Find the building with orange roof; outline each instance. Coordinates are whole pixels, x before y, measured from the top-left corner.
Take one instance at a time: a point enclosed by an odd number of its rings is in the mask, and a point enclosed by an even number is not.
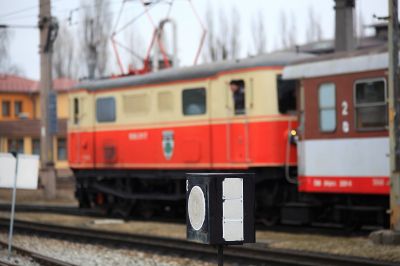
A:
[[[16,151],[20,153],[31,154],[40,154],[40,82],[15,75],[0,75],[0,152],[7,152]],[[54,161],[59,176],[71,175],[70,173],[67,161],[66,125],[69,112],[68,101],[68,91],[78,83],[74,80],[66,78],[60,78],[53,81],[53,87],[57,97],[57,108],[58,130],[53,139],[54,155]]]

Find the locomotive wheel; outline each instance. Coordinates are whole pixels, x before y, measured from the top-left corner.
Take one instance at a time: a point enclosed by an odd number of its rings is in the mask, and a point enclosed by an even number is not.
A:
[[[121,198],[117,198],[116,200],[114,196],[114,200],[115,199],[109,207],[108,206],[108,211],[112,217],[118,218],[127,219],[130,217],[135,204],[134,201],[126,199]]]
[[[139,207],[138,213],[145,219],[148,220],[152,218],[155,214],[156,205],[155,207],[154,204],[153,204],[149,202],[142,202],[144,201],[140,202]]]

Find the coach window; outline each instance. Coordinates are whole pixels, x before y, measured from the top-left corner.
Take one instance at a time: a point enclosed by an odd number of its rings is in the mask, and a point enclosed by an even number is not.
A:
[[[193,89],[186,89],[182,91],[182,103],[183,113],[185,116],[206,114],[206,92],[205,88],[195,88]]]
[[[356,121],[356,125],[357,129],[363,130],[368,129],[383,129],[387,126],[388,122],[387,106],[386,97],[386,87],[385,80],[381,79],[376,79],[374,80],[357,81],[355,84],[355,99]]]
[[[107,97],[103,98],[98,98],[96,101],[96,117],[98,122],[114,122],[116,119],[116,107],[115,98],[113,97]]]
[[[327,83],[320,85],[318,93],[319,111],[320,130],[323,132],[333,132],[336,128],[336,92],[335,94],[336,89],[334,83]]]

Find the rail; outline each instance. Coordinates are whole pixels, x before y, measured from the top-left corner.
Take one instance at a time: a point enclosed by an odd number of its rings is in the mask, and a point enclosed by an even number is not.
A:
[[[140,249],[150,249],[155,251],[168,251],[189,256],[193,255],[197,257],[200,255],[207,258],[216,258],[216,251],[215,247],[189,242],[183,239],[134,234],[120,233],[94,229],[82,228],[16,220],[15,225],[16,231],[25,231],[30,233],[34,232],[51,236],[69,238],[90,241],[105,245],[110,244],[116,244],[130,246]],[[315,266],[320,265],[345,266],[391,266],[398,265],[398,263],[374,260],[365,258],[318,253],[270,248],[266,247],[258,247],[254,245],[247,245],[243,247],[230,246],[226,248],[224,254],[227,261],[274,265],[286,265]],[[0,219],[0,227],[4,227],[8,226],[8,219]]]

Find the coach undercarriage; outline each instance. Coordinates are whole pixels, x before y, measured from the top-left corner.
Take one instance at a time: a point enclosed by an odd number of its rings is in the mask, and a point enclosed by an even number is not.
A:
[[[330,224],[350,228],[357,228],[363,226],[388,226],[388,216],[386,212],[389,206],[387,196],[369,195],[298,193],[296,184],[286,179],[282,168],[259,168],[248,171],[255,173],[257,177],[256,192],[256,210],[257,220],[266,225],[282,224],[301,225],[325,225]],[[105,170],[80,170],[75,172],[76,180],[76,196],[82,208],[96,208],[111,216],[126,218],[150,218],[156,216],[181,219],[185,216],[185,175],[189,170],[171,171]]]

